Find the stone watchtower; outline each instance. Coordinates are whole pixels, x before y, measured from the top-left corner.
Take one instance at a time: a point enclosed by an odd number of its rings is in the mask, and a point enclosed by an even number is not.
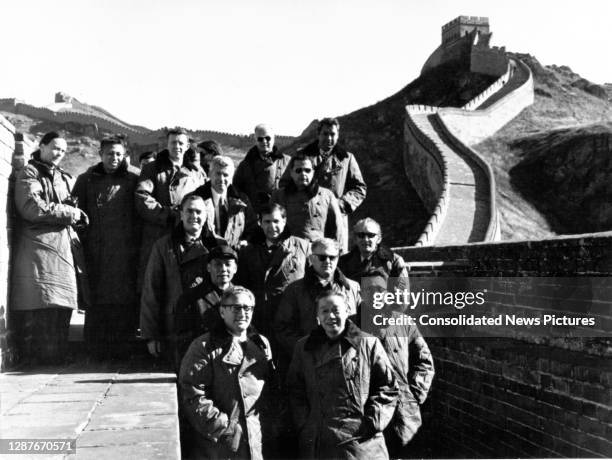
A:
[[[489,28],[489,21],[487,17],[467,16],[460,16],[442,26],[442,44],[447,45],[472,32],[475,31],[477,35],[490,35]]]
[[[442,43],[429,57],[422,68],[421,75],[438,66],[449,63],[453,63],[458,67],[471,72],[497,76],[503,75],[507,69],[508,61],[503,48],[491,48],[489,44],[492,36],[489,25],[488,17],[468,16],[460,16],[443,25],[441,29]]]
[[[55,103],[72,103],[73,101],[73,97],[66,93],[62,92],[57,92],[55,95]]]

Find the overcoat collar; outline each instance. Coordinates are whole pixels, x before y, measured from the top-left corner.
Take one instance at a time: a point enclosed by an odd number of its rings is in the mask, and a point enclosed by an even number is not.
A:
[[[356,349],[359,347],[360,340],[368,336],[368,335],[361,330],[352,320],[348,319],[346,321],[345,328],[340,337],[339,340],[346,342],[351,346]],[[310,334],[306,340],[304,347],[305,350],[312,351],[318,348],[329,340],[324,330],[321,326],[317,326]]]

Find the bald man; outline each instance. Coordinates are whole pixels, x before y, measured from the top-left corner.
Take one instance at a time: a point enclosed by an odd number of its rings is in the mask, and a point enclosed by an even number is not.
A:
[[[254,128],[255,145],[250,149],[236,170],[233,180],[233,185],[247,195],[255,211],[259,212],[262,207],[268,204],[272,192],[279,188],[279,182],[288,164],[290,156],[280,153],[275,145],[275,136],[273,131],[268,125],[260,124]]]

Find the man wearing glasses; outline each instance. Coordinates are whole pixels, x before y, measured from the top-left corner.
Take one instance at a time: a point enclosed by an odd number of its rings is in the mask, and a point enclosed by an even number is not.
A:
[[[312,243],[312,253],[309,257],[312,266],[306,268],[304,278],[293,282],[286,288],[280,303],[275,320],[274,328],[280,350],[290,358],[295,345],[299,338],[303,337],[316,327],[316,307],[315,300],[321,292],[329,290],[343,294],[346,300],[349,315],[355,315],[361,302],[360,288],[358,283],[347,278],[337,268],[339,249],[337,242],[328,238],[322,238]]]
[[[219,310],[222,321],[209,332],[195,339],[190,346],[182,363],[179,378],[179,384],[182,406],[192,427],[196,434],[189,458],[240,459],[263,459],[263,439],[262,432],[266,427],[260,420],[260,413],[266,409],[263,393],[271,381],[272,373],[270,346],[268,340],[250,327],[255,301],[254,295],[248,289],[234,285],[222,294]]]
[[[396,287],[402,289],[409,289],[408,274],[403,258],[381,244],[382,237],[380,225],[374,220],[370,218],[365,218],[357,222],[353,228],[355,245],[351,251],[340,258],[338,265],[344,274],[351,279],[361,283],[361,278],[374,273],[383,274],[386,278],[399,278]]]
[[[273,130],[265,124],[258,124],[254,130],[255,146],[250,149],[236,170],[232,184],[247,195],[256,212],[260,211],[261,207],[267,204],[273,191],[279,188],[279,182],[289,162],[290,156],[281,153],[275,145],[275,136]]]

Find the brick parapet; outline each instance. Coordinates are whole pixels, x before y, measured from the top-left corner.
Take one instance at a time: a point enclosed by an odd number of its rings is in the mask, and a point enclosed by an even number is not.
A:
[[[448,206],[448,196],[450,188],[448,172],[448,163],[441,151],[435,144],[419,127],[415,120],[415,116],[426,114],[434,114],[438,108],[430,106],[418,105],[406,106],[406,116],[404,132],[405,141],[404,150],[404,165],[406,174],[428,208],[431,215],[415,245],[420,246],[433,244],[446,214]],[[437,175],[440,179],[439,187],[433,187],[420,179],[431,176],[425,173],[416,166],[427,164],[437,169]]]
[[[593,337],[576,338],[554,337],[555,330],[547,330],[547,337],[524,328],[521,333],[495,337],[461,338],[427,338],[436,364],[436,376],[427,402],[423,407],[423,428],[415,441],[425,446],[434,446],[434,457],[498,458],[503,457],[612,457],[612,352],[609,339]],[[608,337],[612,328],[612,308],[610,283],[606,282],[612,274],[612,231],[528,241],[509,241],[448,246],[395,248],[411,268],[412,284],[415,290],[422,276],[463,278],[462,289],[470,291],[478,281],[487,283],[487,314],[505,313],[519,315],[552,312],[558,315],[589,315],[601,321]],[[534,278],[546,277],[548,287],[544,296],[532,289]]]
[[[10,326],[10,315],[8,310],[9,290],[10,245],[13,223],[11,210],[9,206],[11,197],[10,186],[12,157],[15,149],[15,143],[14,139],[15,129],[4,117],[0,116],[0,196],[4,197],[0,202],[0,370],[4,369],[11,364],[15,357],[15,352],[9,330]]]

